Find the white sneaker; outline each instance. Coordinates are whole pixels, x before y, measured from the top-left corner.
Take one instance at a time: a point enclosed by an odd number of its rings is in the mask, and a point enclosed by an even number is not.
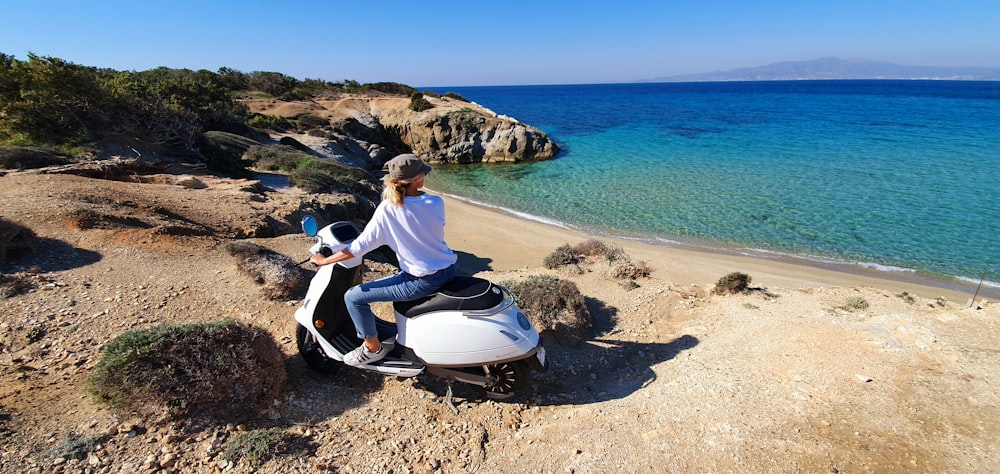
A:
[[[351,366],[369,365],[383,359],[386,355],[386,348],[382,344],[377,352],[370,352],[363,343],[362,345],[344,356],[344,363]]]

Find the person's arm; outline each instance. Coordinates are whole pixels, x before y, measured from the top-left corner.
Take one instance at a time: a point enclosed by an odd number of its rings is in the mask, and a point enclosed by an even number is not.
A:
[[[311,262],[318,266],[322,266],[354,258],[354,255],[345,248],[329,256],[324,257],[322,254],[318,253],[313,254],[310,259]]]

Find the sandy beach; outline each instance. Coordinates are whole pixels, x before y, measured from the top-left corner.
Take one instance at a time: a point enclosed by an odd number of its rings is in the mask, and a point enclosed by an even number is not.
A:
[[[732,272],[743,272],[753,277],[753,286],[787,288],[871,287],[893,292],[906,292],[926,298],[943,297],[953,302],[967,304],[976,290],[976,285],[970,283],[966,292],[958,282],[942,282],[942,286],[923,284],[917,278],[902,274],[897,275],[859,267],[851,267],[852,271],[839,271],[780,260],[675,248],[664,244],[652,244],[628,239],[599,237],[599,239],[621,246],[633,260],[644,261],[652,268],[657,279],[677,285],[712,285],[721,277]],[[501,271],[541,268],[543,259],[562,244],[574,245],[594,237],[563,227],[525,218],[503,210],[481,205],[452,196],[444,195],[446,204],[448,244],[456,251],[467,254],[460,262],[469,273],[486,270]],[[977,300],[990,295],[987,289],[981,292]]]

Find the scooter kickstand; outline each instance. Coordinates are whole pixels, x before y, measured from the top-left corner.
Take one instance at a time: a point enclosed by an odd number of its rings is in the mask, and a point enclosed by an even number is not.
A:
[[[459,410],[454,405],[452,399],[452,392],[453,380],[449,379],[446,380],[447,390],[445,400],[445,402],[448,406],[453,412],[454,414],[459,415]]]

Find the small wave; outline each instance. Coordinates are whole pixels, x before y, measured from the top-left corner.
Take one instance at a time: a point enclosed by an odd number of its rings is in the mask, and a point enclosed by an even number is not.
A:
[[[476,206],[492,209],[527,220],[537,222],[570,230],[577,231],[577,230],[559,221],[538,216],[491,204],[481,202],[460,196],[440,192],[427,188],[436,193],[460,201],[475,205]]]
[[[958,280],[965,282],[971,283],[974,285],[980,285],[980,279],[976,278],[961,277],[957,277]],[[996,288],[1000,288],[1000,282],[996,282],[988,280],[982,280],[982,286],[985,287]]]
[[[916,273],[918,270],[903,267],[899,267],[888,265],[881,264],[870,262],[855,262],[854,265],[860,266],[864,268],[868,268],[884,272],[895,272]]]
[[[863,268],[881,272],[894,273],[917,273],[917,270],[909,268],[883,264],[872,262],[857,262],[840,260],[833,258],[814,255],[810,254],[790,253],[764,249],[752,248],[754,249],[742,249],[741,253],[748,256],[753,256],[765,258],[782,258],[799,259],[828,265],[847,266],[857,266]]]

